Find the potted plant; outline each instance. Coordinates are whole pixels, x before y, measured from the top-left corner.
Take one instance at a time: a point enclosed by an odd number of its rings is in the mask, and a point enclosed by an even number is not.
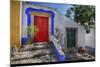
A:
[[[34,43],[33,40],[33,39],[36,34],[36,32],[38,32],[39,31],[35,25],[31,24],[28,28],[28,44],[30,44],[30,45]]]

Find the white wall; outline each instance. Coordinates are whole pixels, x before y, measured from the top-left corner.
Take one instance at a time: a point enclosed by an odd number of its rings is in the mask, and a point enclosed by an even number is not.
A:
[[[82,47],[81,46],[83,47],[85,43],[85,30],[82,26],[67,18],[58,12],[56,9],[44,6],[35,5],[31,5],[27,4],[29,5],[25,4],[23,6],[23,10],[22,14],[23,12],[22,18],[23,16],[23,21],[21,22],[25,23],[24,27],[26,28],[27,27],[26,22],[27,24],[27,17],[25,13],[25,9],[29,7],[32,7],[38,9],[50,10],[54,12],[55,14],[54,24],[54,28],[59,28],[61,33],[61,37],[62,41],[61,44],[65,44],[65,39],[66,39],[65,36],[66,38],[65,32],[66,34],[65,28],[67,27],[71,27],[78,28],[78,33],[77,31],[78,35],[77,38],[78,36],[77,40],[78,38],[77,43],[78,47]],[[59,44],[55,45],[58,47],[61,47],[61,45]],[[25,35],[28,33],[23,34]],[[54,31],[55,33],[55,30]],[[68,40],[66,40],[66,41],[67,41]],[[66,44],[66,46],[67,46],[67,45]]]
[[[27,15],[25,14],[25,10],[26,8],[25,3],[24,5],[22,1],[22,18],[21,29],[22,33],[21,31],[21,36],[26,38],[27,36]],[[22,32],[22,30],[23,30],[23,31]]]
[[[91,32],[87,34],[86,32],[85,37],[86,42],[85,46],[89,46],[90,47],[95,48],[95,30],[93,29],[91,29]]]
[[[77,30],[77,47],[85,47],[85,31],[84,27],[69,19],[59,13],[56,15],[55,23],[55,27],[59,26],[57,27],[60,28],[62,31],[62,35],[63,33],[62,39],[65,39],[63,41],[65,45],[66,48],[67,46],[67,42],[66,33],[65,29],[68,28],[77,28],[78,32]]]

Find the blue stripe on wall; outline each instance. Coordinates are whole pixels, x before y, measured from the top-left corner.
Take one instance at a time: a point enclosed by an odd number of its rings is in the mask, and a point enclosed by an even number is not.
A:
[[[30,26],[31,24],[31,15],[29,14],[27,14],[27,19],[28,17],[27,21],[27,25]]]
[[[22,37],[21,40],[21,44],[23,45],[27,45],[28,39],[27,37]]]

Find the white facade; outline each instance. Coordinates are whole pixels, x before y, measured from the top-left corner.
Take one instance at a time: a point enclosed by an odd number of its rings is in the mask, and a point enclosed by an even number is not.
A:
[[[95,48],[95,31],[93,27],[90,32],[90,33],[87,34],[86,32],[85,37],[86,37],[85,40],[86,44],[84,45],[90,47]]]
[[[84,27],[78,24],[64,16],[60,13],[58,13],[60,12],[56,10],[56,9],[44,6],[38,5],[32,5],[23,3],[22,6],[22,26],[23,28],[22,37],[27,37],[27,28],[26,30],[27,26],[27,15],[25,14],[25,10],[29,7],[31,7],[37,9],[49,10],[54,12],[55,13],[54,24],[54,35],[56,35],[56,33],[55,29],[58,28],[60,30],[60,34],[59,37],[61,40],[61,42],[60,43],[56,43],[58,42],[53,35],[52,37],[50,33],[52,31],[49,31],[49,37],[52,42],[53,40],[57,49],[60,49],[62,45],[67,48],[66,32],[66,28],[76,28],[77,30],[77,41],[76,39],[77,45],[76,43],[77,47],[85,47],[85,31]],[[51,26],[51,22],[50,24],[51,21],[49,19],[49,26]],[[49,30],[51,29],[50,27]],[[62,53],[61,50],[60,52]]]

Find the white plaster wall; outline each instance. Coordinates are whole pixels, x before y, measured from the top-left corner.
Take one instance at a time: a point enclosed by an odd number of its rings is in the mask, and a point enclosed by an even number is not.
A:
[[[56,28],[57,26],[62,29],[62,32],[63,36],[62,36],[64,40],[65,39],[66,41],[65,45],[67,46],[66,42],[67,43],[66,37],[66,33],[65,35],[66,32],[65,29],[68,28],[77,28],[78,29],[77,34],[77,47],[85,47],[85,31],[84,27],[78,24],[73,21],[58,13],[56,16],[55,23],[56,21],[55,26]],[[63,44],[65,41],[63,40]]]
[[[86,39],[85,37],[86,42],[85,46],[89,46],[90,47],[95,48],[95,30],[96,29],[92,28],[90,33],[87,34],[86,32],[85,35]]]
[[[23,12],[22,18],[23,16],[23,23],[25,23],[24,27],[26,28],[27,27],[26,22],[27,24],[27,17],[25,13],[25,9],[29,7],[30,7],[38,9],[50,10],[54,12],[55,14],[54,24],[54,28],[59,28],[61,31],[62,37],[63,41],[62,39],[63,42],[61,44],[65,44],[64,40],[65,40],[66,35],[64,34],[66,33],[65,28],[67,27],[71,27],[78,28],[78,33],[77,31],[78,35],[77,38],[78,36],[77,40],[78,38],[77,43],[78,47],[82,47],[80,46],[84,47],[85,43],[85,29],[80,25],[69,19],[62,15],[55,9],[48,7],[44,6],[34,5],[24,4],[23,6],[23,10],[22,14]],[[61,45],[59,44],[56,44],[57,47],[61,47]],[[50,26],[51,26],[51,25],[50,24]],[[54,31],[55,33],[55,30]],[[26,33],[25,34],[26,36]],[[51,38],[51,35],[50,36]]]
[[[22,3],[22,19],[21,28],[23,28],[23,32],[22,30],[21,35],[23,37],[27,37],[27,14],[26,16],[25,11],[26,7],[25,4]]]
[[[79,26],[78,29],[78,47],[85,47],[85,31],[84,27]]]

